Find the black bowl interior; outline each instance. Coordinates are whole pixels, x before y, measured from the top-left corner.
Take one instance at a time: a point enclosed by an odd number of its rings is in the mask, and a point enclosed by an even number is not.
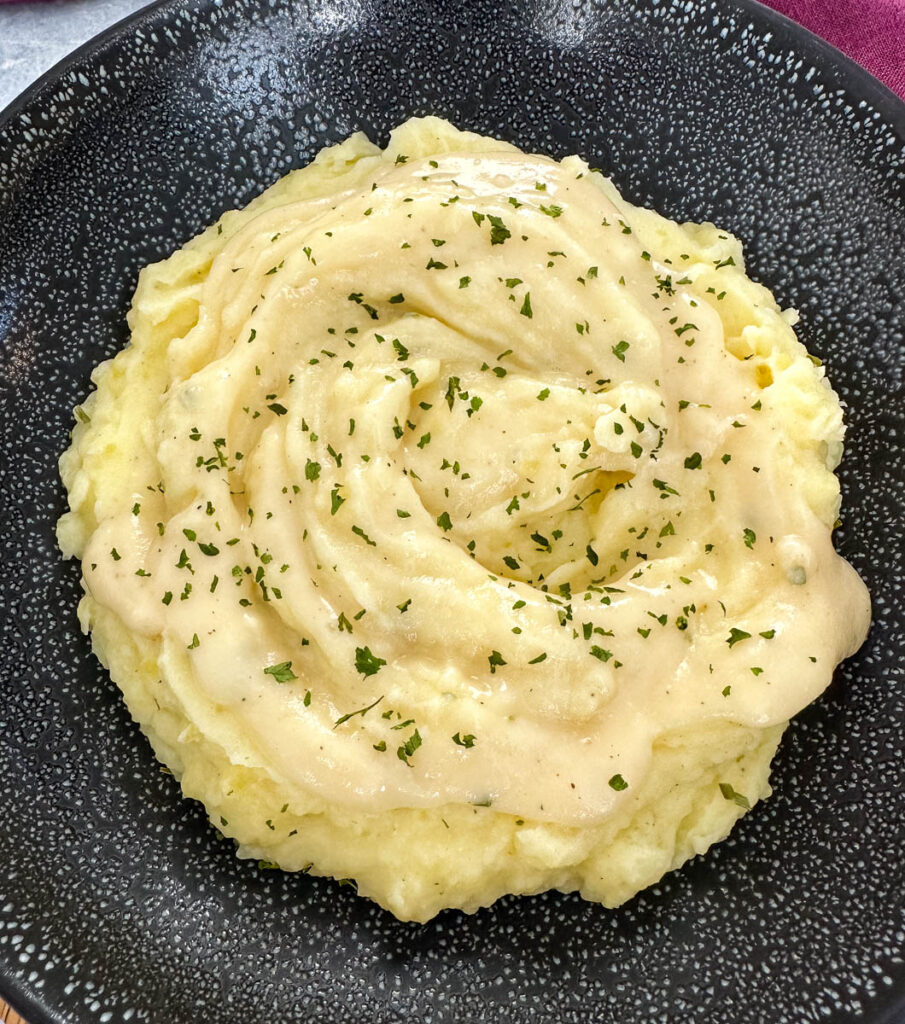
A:
[[[805,32],[750,1],[414,0],[404,5],[387,0],[174,0],[142,12],[59,66],[0,118],[0,580],[0,989],[32,1022],[404,1021],[619,1022],[891,1022],[905,1020],[905,795],[902,561],[905,412],[905,107],[871,78]],[[801,336],[825,363],[850,412],[840,548],[867,580],[876,620],[864,650],[841,669],[831,690],[793,724],[776,763],[774,798],[743,821],[728,841],[615,912],[557,894],[506,900],[472,917],[448,912],[427,926],[403,925],[334,883],[263,870],[239,860],[158,766],[77,628],[78,569],[57,556],[52,526],[65,505],[55,466],[92,366],[126,342],[125,313],[139,268],[181,244],[226,208],[243,204],[283,173],[358,128],[380,141],[402,119],[427,112],[556,156],[578,151],[612,176],[628,196],[675,218],[711,219],[743,237],[752,274],[802,311]]]

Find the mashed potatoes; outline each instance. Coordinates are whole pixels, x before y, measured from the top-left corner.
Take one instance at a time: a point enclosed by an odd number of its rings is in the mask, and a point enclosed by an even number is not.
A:
[[[82,623],[158,754],[245,857],[343,879],[402,919],[425,920],[448,906],[472,911],[505,894],[560,888],[613,907],[726,834],[736,819],[768,792],[769,764],[786,721],[825,688],[837,663],[861,644],[870,619],[867,593],[853,570],[832,549],[843,428],[839,401],[768,291],[745,277],[739,242],[711,225],[679,225],[628,204],[577,156],[558,163],[429,118],[404,123],[382,151],[358,134],[329,149],[141,275],[130,316],[131,345],[98,368],[61,466],[72,509],[59,522],[60,547],[83,563]]]

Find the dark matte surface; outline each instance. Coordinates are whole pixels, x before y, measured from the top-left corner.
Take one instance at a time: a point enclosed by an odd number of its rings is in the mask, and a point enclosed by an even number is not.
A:
[[[64,1021],[119,1022],[461,1021],[767,1024],[905,1020],[905,658],[902,589],[905,271],[905,108],[838,54],[747,0],[668,2],[432,1],[166,2],[109,34],[52,74],[0,120],[0,572],[0,988],[33,1024]],[[126,341],[125,312],[138,270],[333,141],[360,127],[379,139],[405,117],[429,112],[558,156],[576,150],[612,175],[630,199],[652,203],[669,216],[713,219],[745,239],[752,273],[803,312],[802,334],[850,406],[842,548],[871,586],[877,619],[865,649],[841,671],[831,692],[796,721],[777,760],[774,798],[741,823],[730,840],[615,913],[555,894],[503,901],[471,918],[452,912],[425,926],[403,925],[332,883],[274,873],[238,861],[157,764],[77,629],[78,567],[59,561],[52,529],[64,501],[55,466],[91,367]]]

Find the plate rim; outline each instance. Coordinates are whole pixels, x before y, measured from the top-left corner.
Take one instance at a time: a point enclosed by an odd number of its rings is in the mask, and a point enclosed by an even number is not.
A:
[[[176,7],[185,0],[150,0],[150,2],[119,19],[106,28],[95,34],[58,60],[25,88],[0,110],[0,131],[3,131],[14,118],[53,81],[57,80],[83,57],[91,56],[118,35],[149,15],[165,7]],[[198,6],[220,6],[216,0],[199,0]]]
[[[759,0],[693,0],[698,6],[710,2],[727,9],[734,6],[748,12],[755,17],[774,22],[797,50],[802,43],[807,48],[801,53],[824,73],[840,79],[840,85],[847,87],[853,83],[857,88],[847,90],[860,93],[859,98],[868,100],[880,116],[895,128],[905,144],[905,98],[899,96],[887,85],[848,55],[804,26]],[[152,0],[148,4],[132,12],[84,42],[49,68],[0,110],[0,132],[4,131],[20,113],[47,88],[83,59],[94,56],[128,29],[168,8],[174,9],[185,5],[185,0]],[[198,12],[205,8],[216,8],[223,5],[217,0],[194,0],[193,9]],[[426,0],[427,5],[444,6],[444,0]],[[868,96],[860,95],[864,89]]]
[[[699,9],[713,3],[726,16],[739,12],[766,23],[778,42],[796,51],[799,56],[813,65],[828,83],[832,83],[869,105],[897,135],[905,148],[905,99],[851,57],[804,26],[759,0],[692,0]],[[0,110],[0,133],[5,132],[26,109],[74,67],[98,56],[134,30],[166,12],[188,8],[201,15],[223,6],[222,0],[152,0],[85,41],[52,65]],[[42,994],[10,971],[11,958],[4,954],[0,959],[0,997],[29,1024],[64,1024],[59,1010],[47,1006]],[[904,988],[870,1024],[901,1024],[905,1019],[905,992]],[[426,6],[443,7],[456,0],[417,0]],[[33,172],[33,164],[22,168],[26,177]],[[262,8],[266,0],[251,0]],[[679,0],[669,0],[675,8]]]

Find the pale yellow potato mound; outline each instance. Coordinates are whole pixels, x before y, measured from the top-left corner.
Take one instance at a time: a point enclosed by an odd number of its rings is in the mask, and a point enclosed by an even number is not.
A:
[[[745,276],[739,242],[710,225],[678,225],[625,203],[601,175],[591,175],[577,158],[511,170],[500,199],[487,190],[492,174],[460,164],[444,197],[460,189],[461,204],[478,202],[506,225],[508,237],[495,245],[487,231],[493,221],[466,217],[449,237],[415,236],[405,190],[425,182],[450,154],[516,160],[506,144],[464,133],[434,118],[406,123],[382,152],[358,135],[280,180],[243,210],[230,213],[163,262],[144,269],[130,311],[131,344],[92,375],[96,389],[79,409],[71,446],[60,461],[71,509],[58,524],[61,550],[82,559],[86,591],[78,615],[95,648],[159,757],[180,781],[185,795],[203,802],[213,824],[237,843],[240,854],[289,870],[355,881],[360,892],[403,920],[425,921],[446,907],[472,912],[504,895],[577,890],[586,899],[615,907],[727,835],[745,810],[770,794],[770,763],[788,718],[827,685],[836,661],[858,645],[868,622],[866,596],[834,560],[828,535],[839,511],[838,485],[832,472],[841,455],[842,413],[822,371],[811,362],[770,294]],[[591,449],[605,483],[583,510],[555,505],[566,486],[551,478],[549,506],[526,511],[531,499],[522,497],[517,532],[511,498],[528,486],[521,483],[498,495],[504,468],[450,507],[453,529],[440,524],[451,471],[434,487],[416,429],[402,459],[409,472],[417,465],[416,487],[430,513],[415,509],[411,495],[357,503],[352,463],[370,473],[377,459],[360,462],[349,446],[370,429],[370,416],[400,388],[419,416],[418,398],[446,417],[447,368],[459,358],[451,330],[473,346],[487,333],[490,365],[503,349],[533,344],[527,332],[544,330],[556,342],[524,356],[525,395],[501,390],[519,381],[482,371],[476,357],[472,384],[460,383],[484,403],[464,418],[459,433],[464,468],[474,451],[492,451],[503,432],[470,440],[466,430],[495,429],[493,403],[519,402],[517,420],[527,430],[548,415],[555,463],[567,442],[557,431],[579,404],[595,432],[563,472],[569,487],[585,463],[577,461]],[[629,682],[667,676],[694,691],[675,706],[651,687],[649,701],[625,727],[626,752],[614,740],[597,762],[580,763],[573,787],[536,806],[529,801],[534,784],[543,789],[556,771],[537,768],[531,741],[550,759],[567,737],[591,734],[608,713],[607,735],[619,738],[615,717]],[[374,229],[394,252],[422,245],[423,259],[443,260],[444,268],[424,270],[424,285],[401,277],[398,286],[406,301],[358,288],[359,279],[383,283],[386,259],[368,261],[358,234],[348,272],[328,252],[331,226],[352,232],[383,216]],[[719,473],[752,474],[740,437],[777,438],[763,444],[776,476],[768,468],[747,487],[793,484],[794,525],[783,532],[808,539],[812,555],[776,554],[781,529]],[[573,241],[550,242],[546,233],[570,228],[570,194],[564,181],[592,190],[616,227],[612,252],[603,252],[587,275],[588,259],[551,255]],[[647,326],[632,333],[630,318],[613,326],[616,306],[601,307],[599,321],[574,312],[591,288],[605,281],[620,303],[624,265],[660,275],[674,266],[674,281],[650,301],[639,286],[626,301]],[[741,397],[722,419],[700,393],[666,392],[709,345],[720,360],[693,381],[734,373]],[[430,564],[397,582],[427,543],[450,556],[449,578],[461,578],[461,613],[445,604],[429,609]],[[236,648],[234,681],[228,656],[217,671],[201,659],[213,643],[206,629],[234,632],[223,606],[203,603],[245,593],[253,607],[236,608],[249,638]],[[267,490],[289,503],[272,514],[299,515],[270,536],[261,496],[252,524],[236,481],[264,490],[269,458],[279,458],[284,487]],[[335,280],[337,336],[324,334],[283,363],[280,346],[290,349],[329,312],[316,312],[308,279]],[[617,385],[644,407],[636,448],[619,450],[611,424],[620,411],[600,404]],[[612,641],[604,627],[582,634],[584,613],[577,600],[559,624],[542,619],[554,606],[545,596],[584,592],[586,605],[606,614],[617,606]],[[222,414],[224,438],[211,449],[204,416],[214,423],[225,401],[204,408],[206,390],[248,372],[247,395]],[[685,288],[700,338],[694,349],[664,313],[660,342],[650,326],[675,289]],[[469,335],[442,303],[467,302],[477,287],[504,289],[499,323],[489,304],[473,311]],[[591,377],[555,354],[570,345],[586,345],[583,322],[603,354]],[[358,396],[358,407],[334,396],[349,395],[366,359],[380,360],[391,336],[402,338],[387,364],[375,362],[372,390]],[[571,262],[562,304],[545,303],[542,287],[530,275]],[[505,600],[505,615],[521,593],[535,619],[497,623],[491,605],[477,605],[485,585],[496,589],[487,600]],[[651,493],[641,512],[659,539],[641,559],[620,557],[630,545],[640,545],[639,496]],[[264,252],[284,211],[287,236],[298,233],[293,249],[271,264]],[[409,553],[386,555],[386,577],[359,559],[374,558],[395,543],[393,531],[412,530]],[[529,220],[532,196],[507,199],[519,174],[538,181],[539,215]],[[160,582],[182,547],[193,590]],[[538,259],[526,248],[524,265],[508,276],[490,261],[523,251],[539,231]],[[300,554],[275,549],[290,534],[303,553],[305,544],[322,544],[293,583]],[[335,442],[342,424],[342,462],[306,448],[299,458],[290,446]],[[233,434],[246,438],[244,458],[232,468],[202,462],[220,451],[232,460]],[[504,700],[494,689],[501,678],[520,696],[530,720],[493,700]],[[296,327],[281,327],[280,317],[260,318],[269,304],[296,303]],[[550,654],[546,666],[506,645],[541,641]],[[237,526],[220,528],[221,501],[235,497]],[[552,364],[546,384],[569,390],[538,401],[545,357]],[[657,346],[658,367],[633,367],[634,353]],[[533,529],[548,546],[536,542],[538,565],[518,545]],[[798,590],[811,618],[799,627],[798,612],[788,611]],[[485,515],[469,550],[463,521]],[[356,763],[365,786],[379,775],[380,791],[355,790]],[[374,213],[346,213],[373,193]],[[510,720],[519,739],[492,744]],[[259,397],[255,377],[281,370]],[[347,744],[317,762],[319,743]],[[547,539],[559,522],[567,555]],[[646,424],[670,424],[665,446]],[[567,708],[556,700],[557,686],[575,697]],[[346,496],[345,506],[330,511],[330,494]],[[411,610],[395,611],[412,584]],[[294,486],[305,511],[288,510]],[[248,296],[261,310],[235,312]],[[419,379],[410,385],[399,369],[411,366]],[[586,678],[593,690],[581,703],[577,695]],[[344,375],[338,364],[347,357],[358,365]],[[300,413],[292,395],[308,387]],[[394,496],[413,477],[394,478]],[[471,748],[449,737],[474,734]],[[289,664],[282,680],[265,671]],[[506,576],[505,552],[519,567]],[[419,672],[431,698],[418,696]],[[204,621],[181,617],[204,608]],[[266,547],[257,581],[252,569]],[[280,284],[280,273],[291,273],[291,287]],[[220,533],[201,534],[216,519]],[[837,601],[838,621],[824,611]],[[585,219],[607,221],[596,208]],[[328,341],[339,356],[322,356]],[[310,432],[321,429],[322,441],[310,441]]]

